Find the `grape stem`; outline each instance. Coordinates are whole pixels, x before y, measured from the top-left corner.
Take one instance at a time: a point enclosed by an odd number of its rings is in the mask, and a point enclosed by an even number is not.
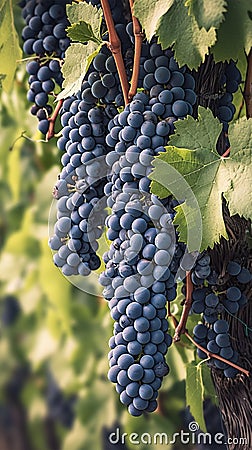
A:
[[[168,303],[168,317],[172,317],[171,308],[169,300]]]
[[[222,154],[222,158],[228,157],[230,154],[230,147]]]
[[[190,271],[186,271],[186,296],[181,317],[179,322],[175,329],[174,342],[178,342],[180,339],[181,334],[185,334],[186,332],[186,325],[192,302],[193,284],[191,280],[191,275]]]
[[[35,141],[35,143],[40,142],[48,142],[44,139],[35,139],[31,138],[25,134],[26,132],[26,130],[25,130],[21,132],[20,136],[17,137],[11,145],[8,150],[11,151],[12,151],[15,145],[18,140],[23,138],[29,141],[34,143]]]
[[[105,20],[107,27],[109,35],[109,48],[113,55],[117,69],[122,89],[125,105],[128,104],[129,83],[127,78],[126,71],[121,50],[121,43],[117,33],[115,27],[111,12],[110,6],[108,0],[101,0],[101,3]]]
[[[217,354],[213,354],[196,342],[195,341],[188,332],[186,329],[184,333],[188,340],[189,340],[199,349],[206,354],[207,358],[211,358],[219,360],[231,366],[244,374],[248,377],[250,377],[250,372],[247,370],[239,366],[231,361],[225,359]],[[179,324],[178,320],[176,318],[172,313],[168,316],[172,318],[175,329],[176,330]]]
[[[63,103],[63,98],[61,101],[60,99],[51,117],[48,119],[49,123],[49,128],[46,137],[47,141],[54,137],[55,133],[55,123]]]
[[[133,67],[133,71],[131,81],[131,85],[128,96],[129,101],[131,101],[133,97],[136,93],[137,92],[139,73],[140,68],[141,46],[142,48],[143,35],[140,24],[138,20],[134,15],[133,8],[134,0],[129,0],[132,17],[133,27],[133,31],[135,39],[134,60]]]
[[[245,102],[246,106],[246,112],[247,118],[251,118],[252,116],[252,47],[247,57],[247,69],[245,82],[244,97]]]
[[[241,116],[242,112],[245,102],[244,97],[243,97],[240,105],[239,108],[237,116],[237,118],[238,120]],[[241,89],[240,90],[242,93],[243,96],[243,93]]]

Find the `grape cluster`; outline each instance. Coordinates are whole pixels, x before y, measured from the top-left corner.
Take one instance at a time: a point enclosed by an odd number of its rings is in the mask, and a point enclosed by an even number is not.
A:
[[[55,55],[56,57],[63,58],[65,51],[69,45],[70,41],[66,34],[65,30],[69,23],[66,17],[66,12],[65,7],[68,2],[67,0],[47,0],[42,2],[39,0],[29,0],[27,1],[23,1],[19,4],[22,8],[22,15],[26,23],[26,25],[22,32],[22,37],[24,41],[23,49],[26,54],[31,55],[35,54],[41,57],[45,55]]]
[[[15,367],[8,380],[4,387],[5,392],[9,398],[15,401],[20,398],[21,395],[20,395],[23,388],[29,377],[30,373],[30,369],[28,364],[23,362],[22,365]]]
[[[165,106],[168,98],[172,101],[172,93],[163,86],[158,98],[159,111],[153,109],[154,102],[150,95],[138,92],[130,104],[125,107],[124,111],[109,122],[110,131],[106,139],[108,145],[114,148],[106,157],[107,164],[111,169],[111,178],[105,189],[108,206],[112,209],[112,213],[107,219],[107,238],[112,241],[110,249],[104,256],[106,270],[100,275],[100,282],[105,287],[103,295],[109,302],[112,317],[115,321],[114,334],[110,341],[111,350],[109,354],[110,364],[109,379],[117,384],[116,388],[120,395],[121,402],[128,406],[131,415],[141,415],[143,411],[152,411],[157,407],[156,398],[163,376],[169,372],[164,358],[172,338],[167,334],[168,326],[166,318],[166,301],[173,301],[176,296],[176,286],[175,277],[183,251],[176,241],[176,234],[173,228],[174,206],[178,203],[170,197],[159,202],[156,196],[149,194],[150,181],[148,175],[151,171],[151,163],[155,155],[163,151],[173,127],[176,117],[166,116]],[[147,355],[150,366],[144,366]],[[150,372],[150,378],[144,373],[147,368]]]
[[[67,276],[76,275],[81,275],[85,276],[89,275],[90,271],[98,269],[100,265],[100,259],[96,252],[98,248],[98,243],[97,241],[103,232],[103,226],[104,220],[102,211],[96,207],[97,196],[97,190],[94,188],[89,191],[92,198],[88,203],[87,198],[81,190],[69,195],[68,190],[64,191],[66,195],[58,196],[57,209],[58,207],[57,217],[57,221],[54,227],[54,234],[49,241],[50,248],[56,252],[52,258],[56,266],[61,268],[63,274]],[[61,185],[65,185],[65,180],[61,180]]]
[[[174,52],[170,49],[162,50],[161,46],[153,40],[151,44],[143,41],[141,52],[139,77],[138,82],[138,87],[143,89],[150,95],[151,99],[150,103],[153,108],[152,110],[159,116],[180,118],[184,118],[188,114],[193,115],[193,107],[197,101],[197,97],[195,91],[195,81],[191,73],[186,66],[180,68],[174,57]],[[129,35],[132,42],[134,42],[133,27],[132,21],[127,25],[126,30]],[[159,93],[165,101],[161,101],[159,97]]]
[[[104,156],[112,149],[105,139],[108,132],[109,121],[117,114],[117,107],[123,105],[123,98],[114,59],[110,52],[105,48],[96,55],[86,75],[79,93],[65,100],[60,112],[62,128],[62,135],[58,140],[57,146],[63,153],[61,160],[63,167],[60,178],[55,187],[54,196],[58,199],[57,206],[57,221],[54,228],[54,234],[49,242],[51,249],[58,252],[54,255],[54,262],[62,271],[66,275],[89,275],[90,270],[97,270],[102,262],[97,254],[98,246],[97,240],[101,237],[104,228],[105,218],[106,197],[104,195],[104,187],[107,181],[107,169]],[[123,43],[130,45],[129,39]],[[123,25],[118,23],[115,27]]]
[[[112,16],[114,23],[121,23],[123,20],[124,22],[123,5],[123,1],[121,0],[109,0],[109,5],[111,10]],[[101,7],[101,3],[100,0],[89,0],[89,4],[90,2],[93,6],[97,6],[99,8]]]
[[[88,100],[90,98],[102,104],[107,105],[107,109],[112,108],[113,110],[113,106],[120,107],[124,105],[124,101],[121,87],[114,58],[107,46],[104,46],[95,57],[92,62],[85,78],[87,82],[86,85],[86,95]],[[121,48],[124,59],[125,59],[127,51],[132,47],[131,42],[126,32],[126,27],[125,23],[123,1],[109,0],[110,7],[116,31],[121,42]],[[100,2],[95,0],[89,2],[94,6],[101,7]],[[103,33],[103,40],[108,41],[108,33]],[[127,74],[130,79],[130,70],[127,70]],[[115,115],[113,111],[111,118]]]
[[[76,400],[75,396],[66,397],[53,378],[51,374],[50,375],[46,393],[46,397],[49,417],[59,422],[66,428],[71,428],[73,424],[75,417],[74,407]]]
[[[203,347],[213,354],[217,354],[223,358],[234,363],[237,363],[239,358],[238,354],[232,347],[229,332],[229,325],[227,321],[223,319],[216,319],[212,324],[212,326],[208,327],[203,324],[199,324],[195,326],[193,332],[195,341]],[[225,377],[232,378],[236,376],[239,370],[228,365],[228,363],[221,361],[217,359],[213,359],[211,362],[212,366],[223,371]],[[202,350],[198,349],[198,356],[203,359],[207,358],[207,354]]]
[[[211,260],[209,254],[202,254],[198,259],[192,273],[192,280],[195,287],[192,296],[193,301],[191,309],[192,313],[197,314],[202,314],[203,323],[197,325],[194,329],[194,334],[195,340],[210,352],[219,355],[225,359],[237,363],[238,361],[238,354],[232,347],[230,339],[228,322],[222,318],[224,312],[234,316],[248,302],[244,292],[248,284],[252,281],[252,276],[249,270],[241,265],[238,261],[229,261],[226,268],[227,286],[224,291],[222,284],[218,284],[218,275],[211,270]],[[229,378],[235,377],[238,372],[238,370],[219,360],[214,359],[211,362],[213,366],[224,371],[224,375]],[[206,358],[206,354],[202,351],[198,349],[198,354],[200,358]]]
[[[58,148],[64,152],[61,159],[63,166],[60,176],[54,190],[54,196],[57,200],[57,221],[54,228],[54,233],[49,242],[51,249],[58,252],[54,255],[54,263],[62,269],[64,275],[88,275],[90,271],[98,269],[100,265],[100,259],[96,253],[98,246],[97,240],[101,237],[104,228],[106,200],[104,196],[104,186],[106,182],[106,171],[105,156],[110,149],[104,141],[109,120],[107,109],[95,104],[95,99],[91,96],[87,98],[87,87],[88,82],[84,82],[81,91],[76,95],[64,101],[61,112],[62,134],[58,141]],[[108,113],[111,114],[111,108]]]
[[[208,252],[204,252],[198,256],[194,265],[191,272],[191,277],[192,281],[195,286],[200,286],[205,283],[203,282],[206,281],[210,285],[215,285],[217,282],[217,273],[212,270],[211,265],[211,260],[210,255],[206,253]]]
[[[13,325],[19,316],[21,310],[20,305],[16,297],[12,295],[5,295],[1,300],[1,302],[0,307],[1,305],[0,317],[2,325],[6,327]]]
[[[52,107],[49,103],[49,95],[52,94],[55,87],[55,83],[61,85],[62,79],[59,62],[57,60],[53,60],[42,65],[39,60],[34,60],[27,63],[26,68],[27,72],[29,75],[29,83],[30,87],[27,93],[27,99],[35,104],[31,108],[31,114],[36,116],[39,121],[38,128],[41,133],[46,134],[50,125],[48,119],[52,112]]]
[[[25,42],[23,48],[25,53],[29,55],[37,54],[37,58],[27,64],[27,71],[29,75],[29,84],[30,88],[27,95],[28,100],[35,103],[30,112],[37,117],[39,121],[38,128],[43,134],[47,133],[49,126],[48,116],[50,116],[52,109],[48,102],[49,98],[49,94],[53,94],[55,84],[62,85],[61,62],[64,58],[65,52],[70,43],[65,30],[69,23],[66,17],[65,7],[69,0],[64,0],[64,2],[48,0],[42,4],[39,0],[25,2],[21,2],[22,10],[22,14],[26,22],[22,35]],[[92,95],[96,99],[102,100],[106,104],[110,104],[114,101],[117,106],[123,106],[123,98],[120,84],[113,57],[106,48],[103,48],[100,53],[96,56],[89,70],[88,80]],[[117,2],[110,0],[110,5],[115,23],[116,30],[122,42],[122,49],[124,53],[132,45],[125,30],[122,2]],[[51,61],[41,61],[45,57],[50,57]],[[99,2],[93,1],[92,4],[100,7]],[[102,39],[108,39],[105,33]]]
[[[34,104],[30,112],[37,117],[39,121],[38,128],[43,134],[47,133],[49,126],[48,116],[50,116],[52,109],[48,102],[49,100],[49,94],[53,94],[55,87],[55,83],[61,86],[63,80],[60,68],[60,61],[64,58],[65,50],[69,47],[70,41],[65,30],[69,23],[66,16],[66,4],[70,2],[66,0],[60,1],[47,0],[42,2],[38,0],[21,1],[22,15],[26,24],[22,32],[22,37],[24,41],[23,50],[27,55],[36,55],[35,59],[29,62],[26,67],[29,75],[29,90],[27,94],[27,99]],[[49,57],[50,61],[45,59]]]
[[[106,270],[100,277],[100,281],[105,287],[103,294],[108,301],[111,312],[111,317],[115,320],[114,329],[114,334],[109,343],[111,350],[109,354],[110,369],[108,375],[110,381],[117,383],[116,389],[119,394],[122,403],[128,406],[129,413],[137,417],[144,411],[150,412],[155,410],[157,406],[157,392],[161,385],[162,378],[170,371],[165,361],[165,355],[172,340],[168,332],[168,323],[166,317],[166,296],[172,301],[176,295],[174,285],[174,275],[168,267],[172,257],[168,250],[172,251],[172,237],[168,230],[169,226],[168,215],[164,207],[149,201],[145,207],[140,200],[139,195],[135,194],[131,195],[122,193],[118,195],[118,202],[114,205],[118,208],[120,202],[126,201],[125,209],[118,209],[120,218],[121,230],[104,259],[106,263]],[[111,215],[108,221],[109,230],[114,231],[118,216]],[[160,219],[155,221],[156,228],[147,215],[148,211],[152,216],[160,215]]]
[[[225,71],[221,81],[223,93],[218,100],[217,109],[217,116],[223,125],[223,131],[228,132],[228,123],[232,120],[235,113],[235,107],[232,102],[233,100],[233,95],[238,89],[241,82],[241,74],[234,61],[232,59],[230,62],[225,64]]]
[[[139,85],[143,84],[146,93],[137,93],[132,102],[126,106],[123,112],[111,120],[108,127],[110,131],[106,139],[107,144],[115,149],[107,155],[106,160],[111,170],[111,179],[105,187],[105,193],[108,198],[107,203],[113,212],[107,219],[107,238],[112,241],[110,249],[104,256],[106,270],[100,275],[100,282],[105,288],[102,295],[108,300],[112,318],[115,320],[114,335],[110,341],[111,350],[109,354],[110,365],[109,378],[116,386],[121,402],[127,405],[131,415],[141,415],[143,411],[153,411],[156,407],[157,393],[164,375],[169,372],[164,358],[172,339],[167,333],[168,325],[166,319],[166,300],[171,301],[176,298],[176,288],[175,277],[184,248],[176,243],[176,235],[172,226],[176,202],[170,198],[159,201],[156,196],[149,194],[151,165],[154,156],[163,151],[170,135],[174,130],[174,122],[192,111],[192,107],[196,100],[193,90],[194,80],[187,69],[179,69],[171,51],[163,52],[158,44],[144,45],[143,53],[150,52],[150,61],[159,68],[161,75],[168,70],[169,64],[183,77],[181,103],[174,92],[175,82],[172,87],[162,76],[147,88],[148,73],[140,74]],[[151,379],[145,377],[145,367],[142,363],[142,356],[150,357]],[[193,95],[185,97],[187,86],[186,79]],[[131,24],[127,25],[127,33],[131,33]],[[157,57],[162,55],[163,59],[152,58],[155,53]]]
[[[124,102],[122,92],[116,67],[113,57],[105,47],[98,55],[96,55],[89,69],[87,76],[87,81],[85,85],[85,89],[86,91],[84,95],[88,102],[95,102],[99,101],[102,104],[107,105],[107,109],[112,108],[114,104],[117,107],[123,106]]]
[[[160,45],[154,42],[149,48],[149,57],[146,55],[148,47],[144,47],[143,65],[140,66],[140,80],[144,89],[150,94],[152,110],[159,116],[168,117],[183,118],[187,115],[193,115],[193,106],[195,105],[197,98],[194,90],[195,86],[195,80],[186,66],[179,68],[173,53],[170,49],[163,51]]]

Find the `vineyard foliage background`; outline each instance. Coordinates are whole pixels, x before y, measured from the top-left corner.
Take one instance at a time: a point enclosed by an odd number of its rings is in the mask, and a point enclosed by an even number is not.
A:
[[[1,150],[0,155],[0,202],[1,208],[0,231],[0,293],[2,300],[6,294],[16,295],[20,303],[21,313],[13,326],[7,327],[0,321],[0,411],[8,404],[7,384],[19,367],[27,367],[28,371],[20,390],[19,399],[27,414],[26,424],[32,448],[44,450],[48,444],[45,426],[48,415],[45,397],[47,378],[50,371],[67,395],[76,395],[75,410],[76,416],[72,429],[67,429],[56,423],[55,432],[63,450],[101,449],[104,429],[114,429],[117,422],[125,432],[164,432],[170,435],[183,427],[182,412],[187,404],[199,424],[205,429],[202,404],[204,398],[216,399],[207,367],[196,359],[194,347],[184,338],[170,349],[168,356],[171,373],[164,381],[161,392],[161,410],[147,418],[131,418],[120,403],[113,387],[107,380],[107,344],[112,326],[106,302],[97,297],[86,294],[68,282],[53,264],[51,251],[48,247],[48,217],[52,200],[51,192],[60,169],[60,158],[55,138],[45,143],[37,129],[36,119],[29,114],[29,105],[26,99],[27,77],[21,50],[21,29],[23,25],[18,5],[7,0],[1,0],[0,7]],[[246,59],[244,51],[248,54],[252,45],[252,9],[250,0],[232,1],[188,0],[184,3],[179,0],[167,1],[135,0],[135,11],[149,39],[156,33],[162,45],[166,47],[174,44],[175,55],[179,63],[196,69],[210,49],[217,61],[233,58],[237,60],[244,81],[246,73]],[[248,200],[251,196],[251,173],[250,158],[245,151],[251,150],[251,120],[246,120],[245,105],[240,112],[241,119],[231,126],[230,138],[233,157],[230,162],[230,167],[219,158],[216,162],[229,177],[235,176],[235,195],[227,194],[233,213],[237,212],[249,219]],[[188,158],[194,142],[185,136],[197,130],[199,146],[197,152],[204,152],[205,162],[200,155],[198,161],[203,170],[216,139],[216,121],[209,112],[201,111],[201,125],[192,118],[178,123],[177,130],[184,133],[183,143],[177,136],[172,139],[173,152],[178,156],[181,147],[186,149]],[[77,91],[88,57],[100,46],[96,22],[101,19],[85,15],[83,11],[76,21],[85,20],[96,27],[96,44],[93,40],[80,61],[79,51],[83,44],[75,43],[68,50],[63,72],[65,76],[64,94]],[[220,216],[217,230],[211,231],[211,223],[203,223],[204,237],[202,248],[212,245],[225,230]],[[222,186],[218,185],[216,197],[212,197],[209,207],[215,216],[218,202],[220,207]],[[239,91],[234,100],[238,111],[243,97]],[[186,232],[182,213],[180,225],[183,238]],[[179,297],[174,304],[175,314],[181,309]],[[173,164],[169,148],[163,158]],[[189,319],[189,332],[197,321],[195,317]],[[161,195],[160,186],[153,184],[153,191]],[[208,142],[202,132],[205,126],[208,130]],[[244,155],[240,159],[239,148],[244,148]],[[182,173],[188,169],[185,163]],[[2,312],[3,300],[0,306]]]

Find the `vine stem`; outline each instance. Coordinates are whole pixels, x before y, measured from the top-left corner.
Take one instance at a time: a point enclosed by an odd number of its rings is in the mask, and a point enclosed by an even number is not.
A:
[[[231,361],[229,361],[222,357],[216,354],[214,354],[210,352],[195,341],[188,332],[188,331],[185,330],[184,334],[187,338],[189,340],[199,349],[206,354],[207,357],[219,360],[233,367],[244,374],[248,377],[250,377],[250,372],[247,370],[239,366]],[[171,313],[167,316],[172,318],[175,329],[178,327],[179,323],[175,316]]]
[[[58,115],[63,103],[63,99],[61,100],[59,100],[55,109],[52,115],[48,120],[49,120],[49,128],[46,137],[47,140],[49,140],[54,137],[55,133],[55,123],[58,116]]]
[[[136,93],[137,91],[139,74],[140,66],[141,48],[142,48],[143,35],[140,24],[138,20],[134,15],[133,9],[134,1],[135,0],[129,0],[132,17],[133,26],[133,30],[135,39],[134,60],[133,67],[133,71],[131,81],[131,86],[129,91],[128,96],[129,101],[131,101],[133,97]]]
[[[113,55],[119,76],[120,81],[123,93],[125,105],[128,104],[129,83],[127,78],[126,71],[122,55],[121,48],[121,43],[117,33],[115,29],[114,23],[111,12],[110,6],[108,0],[101,0],[101,3],[105,20],[107,27],[109,35],[109,47]]]
[[[252,116],[252,47],[247,57],[247,68],[245,84],[244,92],[244,96],[246,107],[246,112],[247,118],[251,118]]]
[[[185,334],[186,332],[186,325],[191,306],[192,302],[193,284],[191,280],[191,272],[187,270],[186,275],[186,298],[184,303],[183,308],[182,314],[179,322],[175,329],[174,342],[178,342],[180,339],[181,334]]]

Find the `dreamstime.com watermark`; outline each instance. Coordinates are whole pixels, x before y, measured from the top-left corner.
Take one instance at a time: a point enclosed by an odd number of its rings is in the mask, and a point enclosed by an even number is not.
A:
[[[136,432],[128,433],[122,433],[119,427],[109,434],[108,438],[109,442],[113,445],[130,443],[132,445],[138,445],[142,444],[149,445],[166,445],[177,444],[179,443],[185,445],[193,444],[200,445],[198,444],[211,445],[213,444],[218,445],[247,445],[247,438],[226,438],[223,433],[217,433],[213,435],[209,433],[205,433],[200,431],[198,423],[193,421],[188,424],[188,431],[181,430],[172,435],[162,432],[158,432],[153,434],[146,432],[140,434]]]

